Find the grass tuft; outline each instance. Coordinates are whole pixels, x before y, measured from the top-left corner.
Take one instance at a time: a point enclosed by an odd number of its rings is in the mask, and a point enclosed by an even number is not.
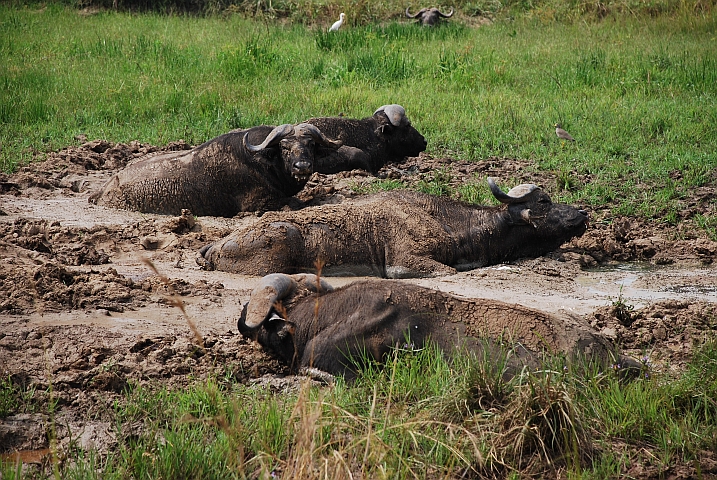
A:
[[[558,378],[559,374],[545,371],[542,375],[529,375],[524,382],[515,389],[510,401],[500,415],[500,422],[496,432],[496,438],[490,453],[494,465],[500,465],[526,472],[540,473],[546,468],[563,467],[577,471],[591,462],[593,455],[593,438],[584,426],[584,421],[570,391],[569,386]]]
[[[717,448],[717,341],[707,339],[684,374],[670,381],[650,371],[648,358],[643,361],[646,374],[627,382],[618,370],[549,357],[539,370],[519,370],[506,377],[511,351],[483,357],[455,354],[450,361],[433,346],[418,350],[407,347],[394,350],[382,367],[365,361],[356,381],[348,385],[341,377],[331,386],[317,387],[304,380],[298,389],[276,394],[262,387],[236,384],[230,378],[210,378],[179,389],[135,383],[115,405],[114,414],[119,450],[104,456],[74,448],[64,462],[53,467],[61,478],[177,478],[188,474],[195,478],[441,478],[570,477],[591,478],[622,477],[644,452],[663,465],[696,465],[705,452]],[[0,461],[3,478],[18,478],[16,464]]]

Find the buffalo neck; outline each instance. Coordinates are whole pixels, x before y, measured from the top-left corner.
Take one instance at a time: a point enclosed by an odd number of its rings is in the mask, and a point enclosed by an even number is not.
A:
[[[517,259],[530,253],[533,249],[531,243],[532,226],[524,224],[516,224],[505,207],[475,207],[470,209],[457,225],[453,222],[449,223],[454,244],[454,257],[450,263],[459,270],[463,270],[495,264]]]

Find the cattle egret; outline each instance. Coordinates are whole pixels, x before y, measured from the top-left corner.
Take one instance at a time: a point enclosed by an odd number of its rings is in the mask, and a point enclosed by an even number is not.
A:
[[[344,13],[340,13],[340,19],[333,24],[330,28],[329,31],[337,31],[342,26],[345,16],[345,14]]]
[[[561,124],[557,123],[553,126],[555,126],[555,131],[558,138],[562,140],[565,140],[573,142],[575,141],[573,137],[566,131],[562,129]]]

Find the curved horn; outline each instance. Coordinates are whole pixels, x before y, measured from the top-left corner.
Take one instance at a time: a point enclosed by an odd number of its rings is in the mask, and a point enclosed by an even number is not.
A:
[[[310,135],[316,140],[322,143],[327,146],[340,147],[343,143],[339,140],[333,140],[329,138],[316,126],[312,124],[304,123],[300,123],[294,127],[294,133],[297,137],[304,135]]]
[[[264,276],[261,280],[259,285],[255,287],[250,296],[250,299],[246,307],[245,324],[248,328],[254,329],[260,326],[266,319],[269,315],[274,304],[279,300],[283,299],[294,291],[297,286],[296,282],[290,275],[276,273]]]
[[[312,292],[317,293],[322,293],[331,292],[334,290],[332,286],[322,278],[317,277],[317,275],[308,273],[299,274],[293,275],[293,277],[299,285],[302,285],[306,288]]]
[[[487,181],[491,191],[495,198],[501,202],[508,204],[519,203],[524,201],[536,190],[540,188],[537,185],[531,184],[522,184],[512,188],[508,193],[503,192],[496,184],[493,178],[488,177]]]
[[[409,11],[410,7],[407,7],[406,12],[406,16],[409,18],[415,18],[424,10],[419,11],[418,13],[414,15],[410,15]]]
[[[282,139],[294,132],[294,126],[291,124],[284,124],[274,128],[260,145],[253,145],[248,143],[246,133],[242,140],[245,147],[248,150],[252,152],[257,152],[262,150],[277,143]]]
[[[445,18],[449,18],[453,15],[454,11],[453,6],[450,13],[446,14],[443,13],[438,10],[437,11],[440,16]]]
[[[385,105],[378,108],[374,113],[374,115],[382,111],[387,117],[391,123],[393,125],[397,127],[408,123],[408,119],[406,116],[405,109],[401,105],[395,104]]]

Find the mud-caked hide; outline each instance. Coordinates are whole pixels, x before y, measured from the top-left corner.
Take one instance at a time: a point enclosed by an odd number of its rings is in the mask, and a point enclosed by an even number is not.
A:
[[[290,198],[301,190],[314,170],[314,158],[318,147],[329,150],[338,148],[341,144],[327,137],[315,126],[306,124],[276,126],[260,126],[245,130],[236,130],[215,138],[188,151],[166,153],[144,157],[132,163],[109,179],[101,189],[90,197],[90,201],[99,205],[149,213],[179,215],[185,208],[195,215],[231,217],[240,212],[275,210],[286,204]]]
[[[341,374],[351,378],[364,362],[383,362],[394,349],[413,350],[424,348],[430,340],[449,356],[457,351],[505,357],[510,359],[507,375],[520,370],[523,365],[537,366],[546,354],[580,358],[606,365],[621,362],[630,366],[629,359],[622,360],[614,346],[582,320],[566,315],[554,315],[525,307],[493,300],[461,298],[427,288],[389,280],[363,280],[335,290],[323,280],[318,284],[315,275],[297,275],[272,274],[263,278],[252,294],[238,321],[239,332],[255,340],[294,369],[313,368],[335,375]]]
[[[588,218],[586,211],[567,205],[553,203],[543,190],[532,184],[520,185],[505,193],[489,178],[490,190],[503,205],[499,207],[477,206],[413,191],[400,190],[369,195],[350,202],[333,205],[324,205],[293,212],[269,212],[257,221],[200,250],[197,262],[205,268],[252,275],[265,275],[272,272],[293,273],[315,271],[316,261],[322,262],[324,275],[373,275],[391,278],[437,276],[546,254],[586,231]]]
[[[325,117],[311,118],[305,122],[316,126],[329,137],[340,141],[343,145],[336,150],[323,149],[317,156],[315,170],[320,173],[330,174],[353,169],[363,169],[375,175],[386,163],[399,163],[404,161],[406,157],[416,157],[427,148],[427,140],[412,125],[402,105],[392,104],[379,107],[372,116],[360,120],[341,117]]]

